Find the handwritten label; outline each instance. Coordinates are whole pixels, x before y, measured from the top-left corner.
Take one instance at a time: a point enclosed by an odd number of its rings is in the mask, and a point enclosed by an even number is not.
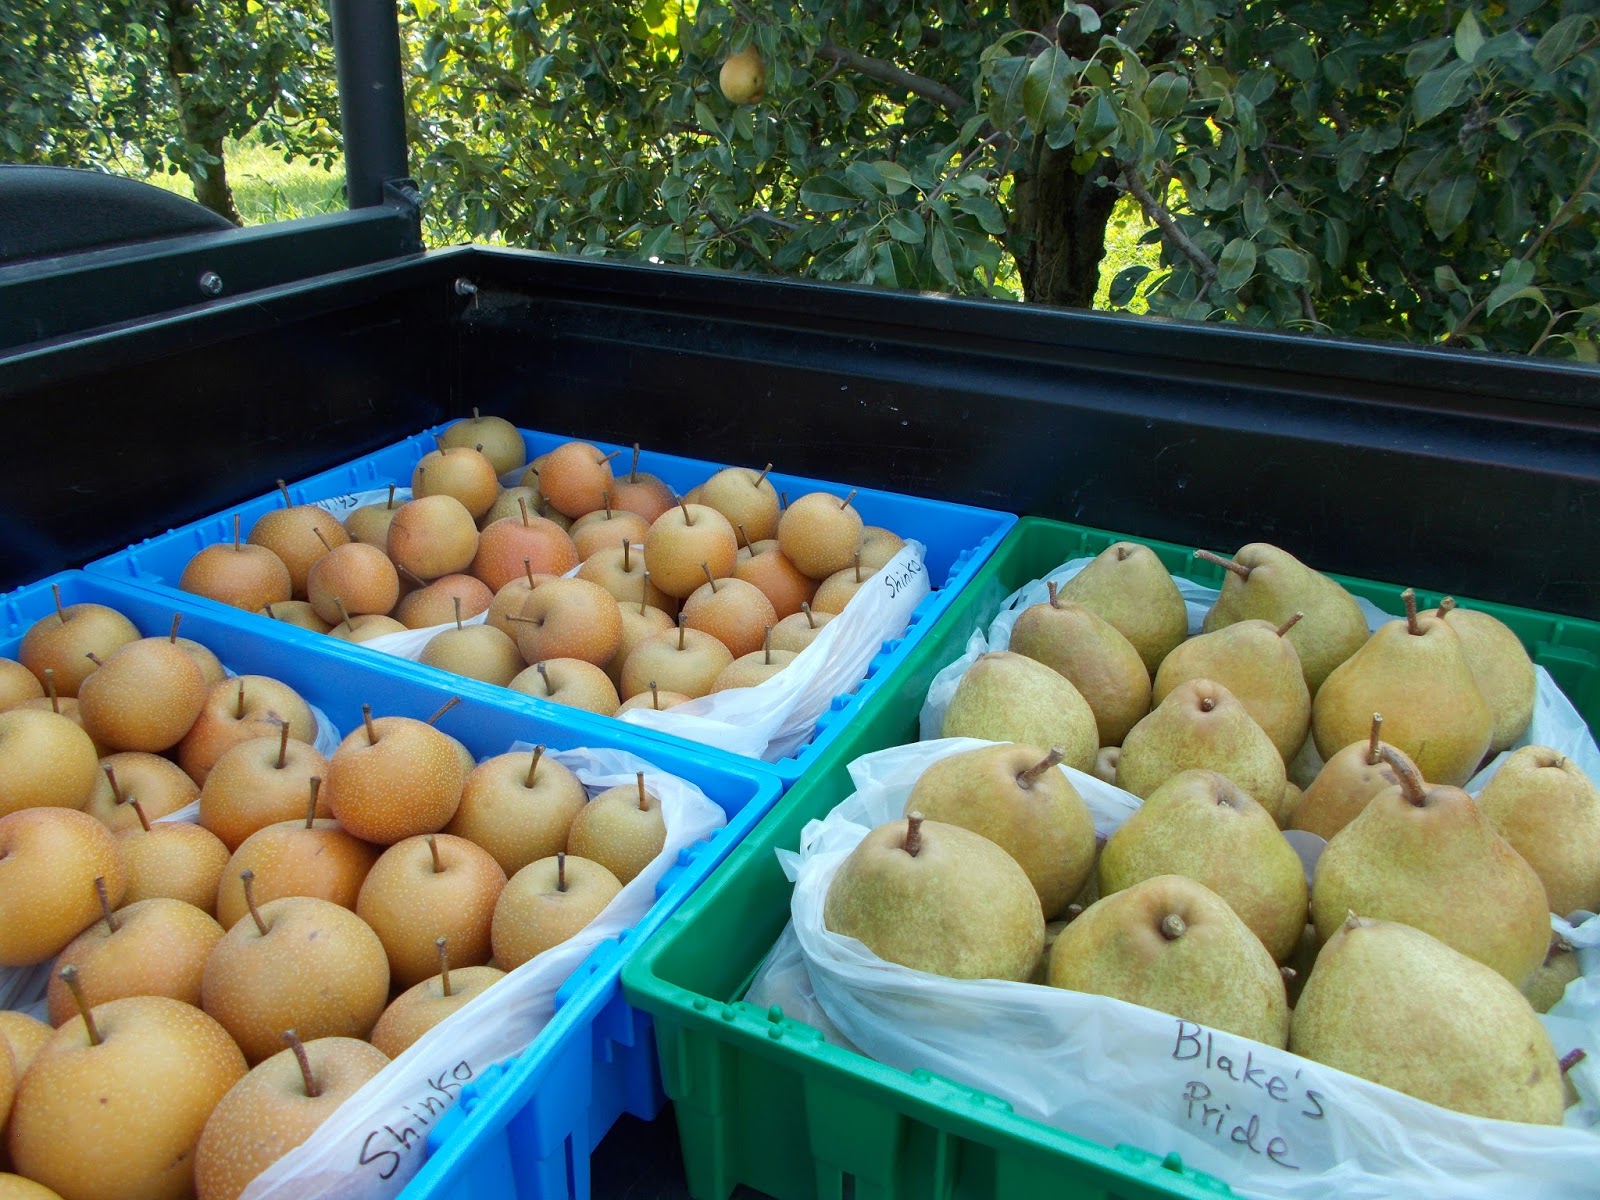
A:
[[[368,1132],[360,1145],[357,1166],[374,1168],[381,1179],[388,1180],[401,1167],[403,1154],[423,1146],[426,1140],[426,1130],[453,1105],[463,1085],[474,1077],[471,1065],[464,1060],[437,1076],[426,1079],[427,1088],[421,1096],[399,1106],[406,1115],[398,1119],[398,1126],[385,1124]]]
[[[925,568],[922,560],[918,559],[905,564],[904,568],[892,574],[886,574],[883,578],[883,583],[889,590],[891,597],[897,597],[902,589],[918,576],[924,573]]]
[[[1228,1049],[1230,1042],[1225,1040],[1219,1048],[1215,1034],[1199,1025],[1179,1019],[1171,1058],[1190,1065],[1190,1075],[1179,1097],[1182,1119],[1217,1138],[1245,1148],[1288,1170],[1298,1171],[1289,1139],[1297,1122],[1324,1120],[1325,1112],[1322,1093],[1299,1085],[1300,1068],[1288,1078],[1257,1062],[1255,1051],[1246,1046],[1243,1057]],[[1235,1086],[1223,1084],[1223,1076]]]

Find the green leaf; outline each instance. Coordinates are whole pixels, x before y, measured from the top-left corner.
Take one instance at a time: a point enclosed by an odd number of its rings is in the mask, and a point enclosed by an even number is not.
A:
[[[1447,37],[1437,37],[1415,44],[1407,54],[1404,67],[1406,78],[1415,80],[1441,64],[1449,54],[1452,47],[1452,39]]]
[[[1101,26],[1100,14],[1093,8],[1086,4],[1074,2],[1074,0],[1068,0],[1064,5],[1064,11],[1077,19],[1081,31],[1086,34],[1093,33],[1099,30]]]
[[[1119,271],[1110,284],[1108,294],[1109,303],[1114,307],[1125,307],[1135,296],[1138,286],[1151,272],[1151,267],[1143,265],[1134,265]]]
[[[943,226],[936,225],[933,229],[930,244],[933,265],[941,281],[953,290],[957,285],[957,279],[947,233]]]
[[[855,209],[861,200],[840,180],[830,175],[820,175],[812,178],[800,187],[800,200],[805,207],[815,212],[831,212]]]
[[[1307,42],[1297,39],[1279,47],[1272,52],[1272,61],[1296,81],[1304,82],[1314,79],[1317,73],[1317,60],[1314,50]]]
[[[1444,240],[1465,221],[1476,195],[1478,181],[1470,175],[1457,175],[1440,180],[1429,189],[1425,204],[1425,215],[1431,229],[1437,238]]]
[[[1224,249],[1217,261],[1216,283],[1225,290],[1234,291],[1244,285],[1254,274],[1257,258],[1256,245],[1245,238],[1234,238]]]
[[[887,217],[886,226],[891,237],[898,241],[920,246],[926,238],[926,225],[920,213],[913,209],[897,209]]]
[[[1074,74],[1073,59],[1052,43],[1048,48],[1036,57],[1029,66],[1022,86],[1022,100],[1023,112],[1034,129],[1041,132],[1065,113],[1070,101],[1070,80]]]
[[[1090,101],[1084,105],[1077,129],[1076,145],[1085,152],[1099,148],[1101,142],[1118,128],[1117,112],[1104,92],[1097,90]]]
[[[883,198],[885,194],[881,178],[868,164],[861,162],[853,162],[845,169],[845,183],[850,190],[861,199],[867,201],[875,201]]]
[[[897,163],[885,159],[869,164],[881,178],[884,189],[891,195],[898,195],[914,186],[909,172]]]
[[[1485,310],[1486,315],[1493,315],[1500,307],[1509,302],[1530,285],[1534,276],[1534,265],[1530,262],[1514,259],[1508,261],[1502,269],[1499,281],[1488,297]]]
[[[1454,47],[1457,57],[1465,63],[1473,63],[1484,43],[1484,37],[1480,26],[1473,12],[1469,8],[1462,16],[1456,27],[1454,35]]]
[[[1546,71],[1553,71],[1570,58],[1588,34],[1588,27],[1595,20],[1587,14],[1574,14],[1556,21],[1541,37],[1532,52],[1536,63]]]
[[[1446,294],[1458,292],[1465,293],[1467,289],[1457,275],[1453,267],[1449,265],[1441,265],[1434,268],[1434,281],[1437,288]]]
[[[1348,253],[1349,243],[1349,225],[1343,220],[1336,217],[1329,217],[1324,220],[1323,229],[1323,260],[1336,270],[1341,270]]]
[[[1412,106],[1414,123],[1421,124],[1461,102],[1464,97],[1467,82],[1472,78],[1472,67],[1467,63],[1454,61],[1428,72],[1418,80],[1413,96]]]
[[[1276,247],[1266,251],[1264,256],[1268,269],[1287,283],[1296,284],[1304,284],[1310,279],[1309,265],[1304,255],[1297,250],[1286,247]]]
[[[975,217],[984,231],[992,235],[999,236],[1005,233],[1006,227],[1005,215],[997,202],[987,195],[970,195],[960,198],[959,207]]]
[[[1176,116],[1183,110],[1190,92],[1189,81],[1184,76],[1168,71],[1154,76],[1142,96],[1152,119],[1164,119]]]

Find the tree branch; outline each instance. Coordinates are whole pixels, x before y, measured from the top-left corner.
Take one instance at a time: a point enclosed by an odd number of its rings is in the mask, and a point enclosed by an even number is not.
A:
[[[760,249],[750,238],[725,224],[708,205],[704,209],[705,214],[720,234],[749,251],[763,261],[769,270],[776,272],[777,268],[771,257]]]
[[[954,115],[971,106],[968,99],[948,86],[904,70],[887,61],[863,55],[828,40],[817,50],[818,56],[840,64],[863,75],[888,85],[903,88],[941,106]]]
[[[1153,196],[1139,178],[1132,164],[1122,163],[1121,173],[1128,190],[1136,199],[1147,218],[1154,222],[1171,242],[1194,266],[1201,274],[1203,288],[1208,288],[1217,275],[1217,265],[1182,230],[1172,213]]]

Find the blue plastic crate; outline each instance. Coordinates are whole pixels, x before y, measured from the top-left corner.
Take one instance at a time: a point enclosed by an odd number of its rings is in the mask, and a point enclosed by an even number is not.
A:
[[[649,1019],[626,1005],[620,991],[620,970],[637,945],[667,919],[777,801],[783,785],[770,770],[728,754],[644,735],[629,725],[559,706],[510,707],[464,693],[453,676],[418,673],[410,664],[375,653],[353,658],[327,652],[339,643],[195,598],[166,596],[81,572],[67,572],[0,596],[0,655],[12,657],[31,623],[53,610],[52,583],[60,586],[63,605],[94,601],[119,610],[147,635],[167,633],[175,611],[183,614],[180,633],[209,647],[233,671],[273,675],[294,687],[345,732],[360,726],[362,703],[372,704],[375,714],[428,718],[456,694],[464,699],[437,722],[479,757],[502,753],[517,739],[564,748],[583,746],[624,748],[696,785],[727,814],[727,824],[707,840],[686,848],[657,885],[656,902],[632,931],[597,946],[557,993],[555,1017],[521,1056],[486,1072],[462,1091],[458,1115],[439,1121],[428,1137],[429,1161],[404,1195],[516,1195],[521,1200],[587,1196],[588,1153],[624,1111],[650,1119],[664,1104]],[[516,1133],[511,1144],[495,1136],[507,1125]]]
[[[903,636],[884,643],[855,691],[841,696],[819,717],[813,738],[792,755],[768,765],[788,786],[801,776],[875,692],[879,683],[901,662],[991,555],[1017,520],[1012,514],[868,489],[857,489],[854,503],[866,524],[883,526],[926,545],[929,580],[939,585],[916,609]],[[245,534],[262,514],[282,506],[276,491],[88,564],[87,570],[141,586],[177,592],[177,583],[188,560],[206,545],[232,539],[232,517],[237,511]],[[442,425],[360,459],[290,485],[290,496],[298,503],[395,484],[409,486],[414,465],[434,447]],[[641,455],[639,470],[657,475],[681,493],[709,478],[722,464],[650,452]],[[454,688],[536,711],[549,711],[548,702],[450,676],[416,663],[410,668],[440,681],[455,680]],[[768,478],[793,499],[815,489],[843,495],[850,486],[774,472]],[[562,435],[523,431],[530,460],[570,439]],[[379,653],[307,632],[304,636],[369,661]],[[620,450],[626,463],[632,449],[598,442],[601,450]],[[691,744],[670,734],[660,737],[680,746]],[[192,597],[196,603],[223,609],[210,601]],[[250,620],[265,626],[267,618],[250,616]]]

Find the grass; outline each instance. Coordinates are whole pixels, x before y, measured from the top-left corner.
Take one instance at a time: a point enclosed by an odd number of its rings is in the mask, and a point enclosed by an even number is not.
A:
[[[226,167],[236,206],[246,225],[262,224],[338,211],[344,208],[342,160],[336,160],[331,169],[311,165],[302,159],[286,163],[281,153],[252,140],[229,141],[225,148]],[[156,186],[192,198],[192,186],[187,176],[156,174],[146,180]]]

